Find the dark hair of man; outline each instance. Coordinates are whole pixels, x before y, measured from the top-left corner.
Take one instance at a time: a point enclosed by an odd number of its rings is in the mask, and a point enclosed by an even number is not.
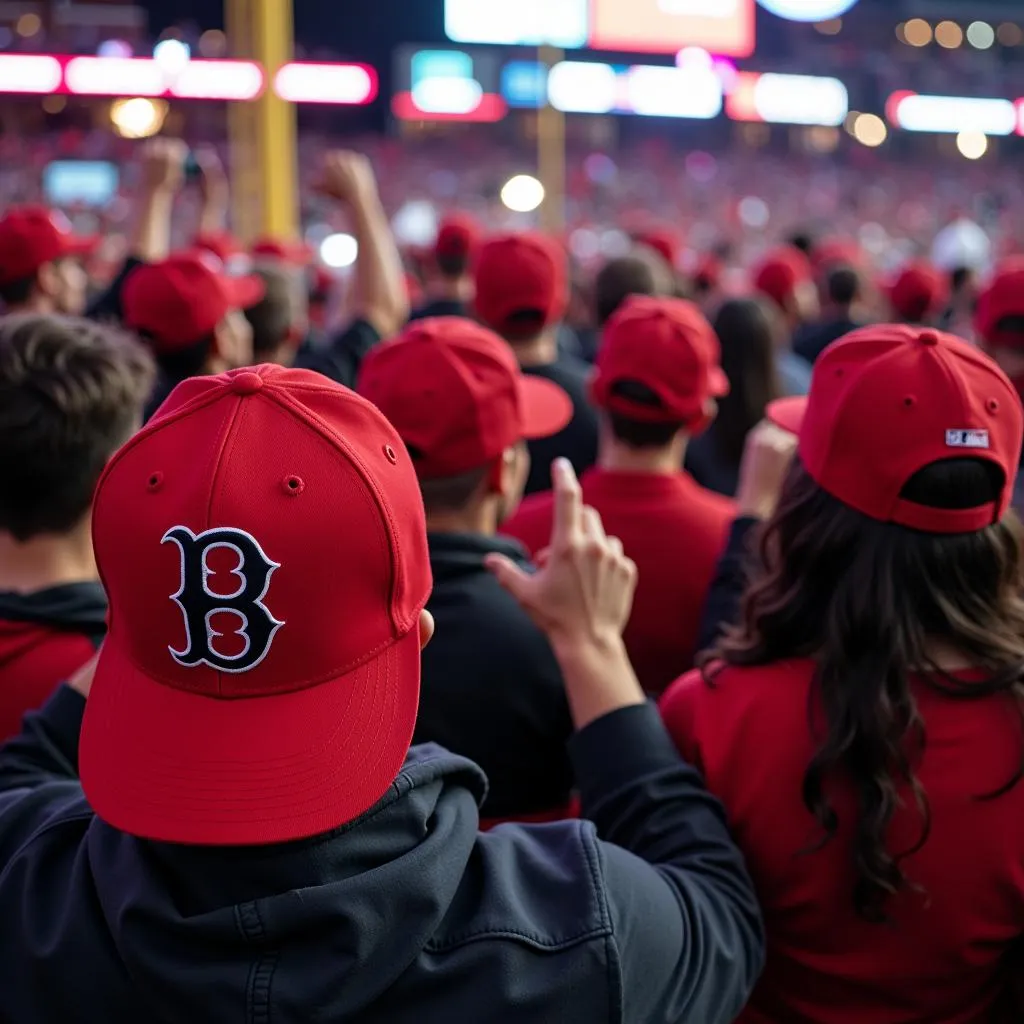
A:
[[[456,280],[468,273],[469,269],[470,256],[468,252],[437,254],[436,261],[438,269],[443,277],[452,280]]]
[[[970,281],[973,276],[972,268],[961,266],[953,269],[950,273],[950,285],[951,289],[954,294],[960,292]]]
[[[244,311],[253,331],[253,352],[257,362],[270,357],[288,340],[294,319],[293,289],[297,287],[288,270],[274,266],[259,266],[253,271],[262,278],[265,288],[264,296],[257,304]]]
[[[427,514],[450,512],[459,512],[465,509],[482,487],[489,473],[489,467],[484,466],[451,477],[419,479],[420,488]],[[423,454],[411,446],[407,446],[415,466]]]
[[[886,899],[914,886],[900,865],[927,842],[930,829],[928,798],[914,771],[927,740],[911,680],[962,703],[1007,694],[1007,714],[1024,715],[1024,616],[1021,525],[1012,513],[999,523],[968,534],[939,535],[874,521],[823,492],[798,461],[790,470],[776,514],[762,532],[759,563],[743,599],[740,624],[701,660],[707,683],[714,686],[715,661],[748,667],[802,657],[815,659],[814,700],[824,716],[823,740],[803,775],[803,802],[822,830],[821,845],[835,839],[839,824],[827,792],[837,778],[852,783],[859,809],[852,852],[857,877],[852,896],[857,913],[867,921],[884,922]],[[925,506],[948,509],[972,507],[997,499],[1004,482],[998,466],[980,459],[953,458],[920,469],[904,486],[901,497]],[[905,787],[912,793],[921,825],[913,847],[894,852],[887,847],[887,833]],[[936,667],[928,652],[938,640],[986,672],[986,681],[965,683]],[[1024,773],[1024,748],[1021,766],[993,792],[974,794],[976,799],[996,799],[1017,784]]]
[[[1024,315],[1013,315],[1004,317],[997,321],[994,327],[994,337],[1001,338],[1011,337],[1015,335],[1019,337],[1023,345],[1024,343]]]
[[[0,285],[0,300],[8,307],[15,307],[23,305],[29,301],[36,286],[38,278],[37,272],[32,275]]]
[[[0,318],[0,477],[5,482],[0,492],[0,528],[23,542],[37,535],[66,533],[76,526],[88,511],[98,479],[109,458],[141,421],[143,404],[153,384],[154,368],[148,353],[127,336],[85,320],[43,315],[11,315]]]
[[[860,286],[860,279],[858,273],[853,267],[846,265],[838,265],[831,269],[827,277],[826,288],[829,299],[836,305],[848,307],[859,298]]]
[[[518,309],[507,315],[498,332],[511,344],[532,342],[539,337],[548,326],[543,311],[535,309]]]
[[[598,325],[603,327],[630,295],[661,296],[670,294],[673,283],[670,274],[656,255],[639,251],[632,254],[612,259],[603,265],[596,275],[594,283],[594,308]]]
[[[796,231],[788,238],[788,244],[804,253],[806,255],[810,256],[814,249],[815,243],[813,235],[808,231]]]
[[[633,449],[643,449],[662,448],[669,444],[684,426],[682,422],[650,422],[633,418],[614,412],[608,412],[610,428],[615,439]],[[648,406],[653,410],[661,408],[662,403],[657,394],[646,384],[632,380],[620,380],[611,385],[611,395],[625,398],[638,405]]]
[[[771,314],[764,303],[755,299],[735,299],[724,302],[714,318],[713,326],[720,342],[722,368],[730,382],[730,392],[718,400],[718,410],[713,429],[714,445],[719,455],[731,465],[739,465],[747,435],[763,419],[767,404],[782,395],[775,364],[774,327]]]
[[[159,352],[160,343],[145,331],[138,331],[137,335],[153,353],[158,371],[163,379],[168,381],[179,382],[202,374],[214,345],[214,338],[212,334],[189,346],[168,352]]]

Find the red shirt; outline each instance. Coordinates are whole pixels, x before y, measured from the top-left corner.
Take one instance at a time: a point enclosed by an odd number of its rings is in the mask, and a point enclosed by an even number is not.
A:
[[[699,486],[687,473],[664,474],[591,469],[581,479],[584,502],[599,511],[607,533],[621,539],[626,554],[638,565],[639,578],[632,614],[625,633],[625,643],[641,684],[650,692],[660,693],[675,677],[692,666],[704,602],[735,511],[734,502]],[[547,492],[529,497],[501,531],[521,541],[533,555],[548,545],[552,520],[552,495]]]
[[[924,892],[905,891],[885,906],[892,923],[871,925],[855,913],[850,845],[856,814],[855,794],[845,785],[834,785],[830,797],[841,823],[837,836],[815,852],[802,853],[822,835],[802,800],[802,778],[817,745],[810,732],[808,712],[813,663],[797,659],[760,668],[725,668],[710,689],[695,671],[673,684],[661,699],[661,713],[682,755],[704,771],[708,786],[724,803],[735,838],[744,853],[765,914],[769,953],[765,972],[740,1022],[748,1024],[976,1024],[996,1019],[993,1008],[1006,994],[1011,944],[1024,935],[1024,780],[998,799],[977,799],[1004,786],[1019,768],[1024,734],[1010,698],[997,697],[970,702],[952,700],[919,685],[915,694],[926,731],[926,750],[915,772],[926,793],[931,812],[931,833],[921,850],[901,862],[905,875]],[[921,820],[908,793],[890,828],[890,849],[905,850],[917,841]]]

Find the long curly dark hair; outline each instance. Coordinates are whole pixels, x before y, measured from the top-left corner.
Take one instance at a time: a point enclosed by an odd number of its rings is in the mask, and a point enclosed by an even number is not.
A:
[[[871,520],[825,493],[798,462],[790,469],[778,510],[761,534],[760,559],[742,602],[741,620],[701,662],[706,681],[712,686],[717,665],[760,665],[795,657],[813,658],[817,665],[812,695],[821,742],[803,777],[803,801],[824,831],[823,844],[835,837],[839,821],[826,793],[826,782],[841,775],[852,784],[859,807],[853,853],[857,879],[853,896],[856,910],[865,920],[885,921],[885,900],[912,885],[901,868],[901,860],[920,849],[929,836],[930,816],[927,797],[914,772],[925,745],[925,729],[912,692],[911,677],[955,700],[971,701],[1002,693],[1024,723],[1024,612],[1021,526],[1012,513],[996,525],[965,535],[934,535]],[[999,468],[987,461],[963,458],[944,460],[923,469],[907,482],[901,497],[940,509],[973,507],[996,499],[1004,484]],[[905,786],[913,793],[921,823],[917,841],[911,849],[895,854],[886,847],[886,833]],[[964,683],[935,665],[938,646],[985,672],[985,681]],[[1021,766],[997,793],[977,794],[980,799],[995,799],[1018,783],[1024,773],[1024,742]]]

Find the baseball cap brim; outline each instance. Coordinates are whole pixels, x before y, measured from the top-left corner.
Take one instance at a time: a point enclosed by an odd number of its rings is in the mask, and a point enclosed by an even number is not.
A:
[[[767,419],[780,428],[792,434],[799,436],[807,407],[807,396],[798,396],[775,400],[767,405],[765,413]]]
[[[259,275],[243,275],[238,277],[226,276],[222,277],[231,308],[246,310],[260,302],[265,296],[265,283]]]
[[[418,706],[420,671],[419,631],[415,628],[374,658],[331,680],[287,693],[249,698],[223,699],[191,693],[159,682],[138,669],[113,631],[102,648],[84,718],[80,744],[80,775],[87,799],[101,820],[125,833],[154,840],[197,845],[259,845],[290,841],[321,834],[359,817],[385,794],[400,770],[412,739]]]
[[[552,381],[537,377],[523,376],[520,381],[522,424],[522,437],[527,440],[539,439],[551,436],[563,430],[573,418],[573,407],[571,399],[565,391]]]

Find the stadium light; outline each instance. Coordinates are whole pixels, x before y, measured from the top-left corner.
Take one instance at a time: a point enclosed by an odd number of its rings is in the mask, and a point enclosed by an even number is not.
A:
[[[62,79],[62,68],[60,63],[55,57],[43,55],[0,54],[0,93],[17,94],[49,94],[59,90]]]
[[[722,111],[723,95],[721,82],[713,68],[685,67],[633,66],[626,75],[628,103],[633,113],[639,115],[702,119],[713,119]]]
[[[964,38],[964,33],[960,26],[956,23],[951,21],[944,21],[935,26],[935,40],[938,45],[947,49],[954,49],[958,48],[963,44]]]
[[[168,112],[168,105],[165,101],[139,97],[128,99],[117,99],[111,105],[110,114],[111,122],[117,134],[126,139],[139,139],[148,138],[158,133],[162,128]]]
[[[802,22],[818,22],[837,18],[851,10],[856,4],[858,0],[757,0],[766,11],[786,20]]]
[[[209,61],[191,61],[175,78],[169,90],[174,97],[188,99],[253,100],[262,93],[264,86],[264,75],[259,65],[252,62],[225,60]]]
[[[870,113],[859,113],[853,121],[850,127],[850,134],[860,143],[869,148],[876,148],[884,143],[888,135],[888,131],[882,118]]]
[[[839,79],[825,77],[741,72],[726,102],[726,112],[732,120],[828,127],[840,126],[846,118],[849,104],[847,88]]]
[[[933,31],[931,25],[922,18],[914,18],[907,21],[903,26],[903,39],[908,45],[919,48],[929,45],[933,38]]]
[[[611,65],[602,63],[563,61],[553,66],[548,76],[548,100],[552,107],[562,112],[585,113],[607,113],[614,109],[618,94],[616,71]]]
[[[158,42],[153,50],[153,59],[166,75],[173,77],[181,73],[188,64],[191,57],[191,51],[187,44],[177,39],[169,38]]]
[[[956,140],[957,149],[966,158],[970,160],[977,160],[984,156],[989,147],[989,139],[984,133],[976,131],[965,131],[958,134]]]
[[[349,105],[366,105],[376,98],[378,90],[378,77],[374,68],[364,64],[335,64],[300,62],[292,62],[281,66],[274,78],[274,90],[279,97],[289,102]]]
[[[922,95],[906,92],[891,95],[886,108],[890,123],[906,131],[957,134],[964,132],[978,132],[988,135],[1004,136],[1015,133],[1018,123],[1017,110],[1011,101],[1004,99],[946,97]]]
[[[342,269],[352,266],[358,257],[358,242],[352,235],[345,233],[336,233],[326,236],[320,246],[320,257],[325,266],[334,269]]]
[[[545,195],[545,188],[538,179],[530,175],[523,174],[514,176],[506,182],[501,191],[500,197],[503,204],[512,212],[527,213],[536,210],[543,202]]]
[[[980,50],[985,50],[990,48],[994,45],[996,37],[995,31],[989,23],[981,21],[975,21],[969,25],[966,31],[966,37],[971,46]]]

